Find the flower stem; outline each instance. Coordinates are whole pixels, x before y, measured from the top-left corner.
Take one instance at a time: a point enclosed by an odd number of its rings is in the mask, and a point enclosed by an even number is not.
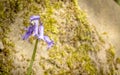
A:
[[[38,38],[35,43],[35,44],[33,52],[31,59],[30,64],[28,68],[27,75],[31,75],[33,63],[35,59],[36,49],[37,51]]]

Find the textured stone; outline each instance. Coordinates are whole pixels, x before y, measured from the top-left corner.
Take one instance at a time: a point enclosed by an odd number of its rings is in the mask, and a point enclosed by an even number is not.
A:
[[[79,0],[79,4],[80,8],[86,12],[87,13],[88,21],[93,24],[94,24],[97,29],[97,31],[101,34],[105,32],[107,32],[108,37],[106,37],[106,40],[110,40],[108,41],[111,42],[114,46],[116,49],[117,56],[120,57],[120,45],[119,47],[120,41],[120,14],[119,16],[120,12],[120,7],[116,2],[115,4],[114,0],[95,0],[97,1],[91,0]]]
[[[4,46],[1,40],[0,43],[0,50],[3,50],[4,48]]]

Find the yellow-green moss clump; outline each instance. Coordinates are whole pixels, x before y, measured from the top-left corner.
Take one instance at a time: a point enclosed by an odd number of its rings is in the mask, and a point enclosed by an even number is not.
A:
[[[14,7],[13,5],[13,8],[16,7],[14,11],[19,11],[24,10],[23,14],[21,16],[23,19],[23,23],[24,27],[27,27],[29,24],[29,17],[32,15],[40,15],[41,19],[42,24],[43,23],[45,30],[45,35],[47,35],[49,36],[54,40],[55,44],[48,52],[49,52],[49,56],[48,58],[40,57],[39,61],[39,65],[41,66],[44,73],[44,75],[119,75],[119,73],[116,68],[116,64],[119,62],[119,58],[118,57],[116,61],[115,58],[114,48],[102,39],[100,35],[97,32],[94,26],[89,24],[89,23],[87,20],[85,13],[79,8],[77,0],[34,0],[36,1],[30,0],[31,1],[27,0],[25,1],[23,0],[13,0]],[[3,41],[5,46],[7,46],[7,48],[11,49],[15,46],[14,45],[11,41],[10,43],[7,37],[6,38],[4,37]],[[5,68],[1,70],[0,69],[0,73],[4,75],[9,75],[8,73],[4,73],[6,72],[6,68]],[[34,40],[34,38],[31,38],[30,41]],[[10,69],[8,65],[9,72],[12,67]],[[7,58],[7,56],[3,57],[3,58]],[[0,65],[3,65],[3,63],[0,63]],[[6,51],[10,51],[12,50],[8,50]],[[14,4],[14,2],[15,2],[17,3]],[[35,74],[35,72],[32,73]],[[107,43],[107,47],[106,45]]]
[[[9,39],[7,35],[10,31],[9,27],[3,26],[1,25],[2,26],[0,26],[2,31],[0,35],[1,42],[3,43],[4,47],[4,48],[2,51],[0,48],[0,58],[1,56],[0,61],[0,75],[9,75],[10,73],[10,71],[12,67],[12,58],[13,60],[12,55],[13,52],[12,51],[14,48],[14,43],[10,40]],[[4,25],[6,23],[2,24]]]

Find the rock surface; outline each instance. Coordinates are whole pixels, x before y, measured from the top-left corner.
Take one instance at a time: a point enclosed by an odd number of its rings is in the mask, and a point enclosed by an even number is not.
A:
[[[109,40],[109,42],[113,44],[116,50],[117,56],[120,57],[120,45],[119,47],[120,43],[120,7],[116,2],[115,4],[114,0],[95,0],[97,1],[91,0],[79,0],[79,5],[83,11],[84,10],[87,14],[87,17],[90,23],[94,24],[97,29],[97,31],[101,34],[107,33],[105,34],[109,37],[106,37],[106,40],[110,39]]]
[[[73,1],[67,0],[60,1],[52,0],[34,0],[36,1],[28,0],[24,1],[25,0],[12,0],[8,2],[2,2],[7,3],[6,6],[9,10],[8,9],[8,14],[4,13],[0,13],[3,14],[1,19],[4,21],[2,25],[0,22],[1,29],[5,32],[0,34],[0,37],[3,42],[5,49],[1,52],[0,53],[0,57],[2,57],[2,61],[0,58],[0,75],[25,75],[27,71],[28,66],[31,59],[32,53],[33,51],[35,38],[34,37],[30,37],[28,41],[23,41],[22,38],[23,34],[25,33],[24,28],[29,26],[29,19],[31,15],[40,15],[41,17],[41,21],[43,24],[45,28],[45,34],[49,36],[55,43],[55,45],[49,50],[46,49],[46,43],[40,40],[38,46],[34,63],[32,69],[32,75],[118,75],[120,74],[119,63],[120,59],[116,58],[115,55],[115,50],[111,43],[107,42],[110,40],[104,40],[99,32],[92,24],[92,22],[89,22],[86,16],[85,12],[82,11],[79,6],[77,0],[71,0]],[[85,4],[84,2],[80,5]],[[4,18],[8,18],[7,20]],[[95,1],[98,2],[99,0]]]

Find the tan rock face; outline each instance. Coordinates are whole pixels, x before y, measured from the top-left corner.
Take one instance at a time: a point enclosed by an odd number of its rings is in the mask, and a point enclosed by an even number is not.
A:
[[[84,10],[87,14],[87,15],[89,22],[90,22],[95,25],[95,26],[99,32],[101,34],[105,32],[108,33],[105,35],[109,36],[105,38],[110,40],[108,41],[110,42],[115,46],[116,50],[117,56],[120,56],[120,45],[119,47],[120,43],[120,6],[116,4],[113,0],[79,0],[79,5],[83,11]]]
[[[93,2],[93,5],[90,1],[91,4],[87,7],[89,7],[96,5],[95,11],[97,9],[96,14],[93,9],[91,9],[91,13],[88,13],[88,18],[91,24],[88,21],[84,12],[79,8],[77,0],[64,0],[60,1],[54,0],[39,0],[42,1],[36,0],[35,1],[31,0],[30,2],[26,0],[26,1],[22,0],[16,2],[13,0],[10,2],[16,5],[17,3],[18,2],[18,5],[21,9],[21,7],[20,3],[27,7],[23,11],[16,13],[16,15],[14,21],[8,25],[8,24],[4,23],[2,29],[4,32],[0,37],[3,35],[2,39],[5,49],[1,52],[0,53],[0,57],[3,59],[0,59],[0,75],[25,75],[31,59],[32,54],[34,47],[34,42],[36,39],[32,37],[25,41],[22,40],[22,37],[25,32],[24,28],[29,26],[29,19],[31,15],[40,15],[41,19],[42,24],[43,23],[45,30],[45,35],[47,35],[52,39],[54,40],[55,44],[50,50],[47,50],[46,47],[47,44],[41,40],[39,40],[39,42],[38,46],[34,63],[32,67],[32,75],[120,75],[120,71],[118,71],[117,67],[119,60],[119,58],[116,63],[114,48],[108,42],[108,40],[103,40],[101,36],[97,33],[100,31],[102,33],[100,29],[104,24],[100,23],[104,20],[99,20],[98,16],[102,18],[99,14],[105,15],[104,14],[96,8],[103,7],[100,1]],[[87,4],[84,2],[87,2],[81,0],[81,6]],[[99,29],[96,29],[93,24],[94,24],[94,22]],[[97,3],[101,5],[97,7]],[[93,15],[92,19],[89,16]],[[107,23],[110,21],[106,20],[105,20]],[[110,19],[107,16],[106,19]],[[13,8],[18,9],[14,7],[13,5]],[[8,1],[8,5],[10,4]],[[6,30],[10,29],[10,31]],[[104,32],[104,34],[108,34],[106,33]],[[8,7],[12,10],[9,6]],[[107,7],[106,10],[108,10]],[[89,0],[88,2],[89,5]]]

